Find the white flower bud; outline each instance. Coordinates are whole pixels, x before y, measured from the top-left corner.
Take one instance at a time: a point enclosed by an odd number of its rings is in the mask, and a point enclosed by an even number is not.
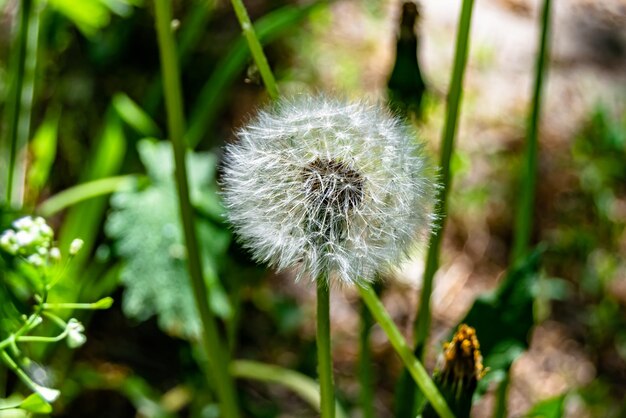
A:
[[[31,230],[18,230],[15,236],[15,239],[18,246],[23,247],[27,247],[34,243],[38,236]]]
[[[72,256],[76,255],[82,248],[84,244],[84,240],[76,238],[78,239],[75,239],[71,242],[69,250],[69,254]]]
[[[49,252],[49,256],[52,260],[56,261],[60,261],[61,257],[61,253],[59,248],[57,247],[52,247]]]
[[[51,227],[45,223],[39,227],[39,231],[41,235],[45,238],[52,239],[54,233]],[[37,219],[41,219],[43,218],[39,218]]]
[[[0,248],[9,253],[15,255],[19,247],[16,242],[15,233],[13,230],[5,230],[0,237]]]
[[[227,147],[224,181],[224,195],[230,219],[244,246],[251,249],[256,260],[269,263],[279,269],[298,267],[298,276],[334,278],[345,284],[371,282],[378,272],[400,261],[419,234],[429,230],[433,218],[431,214],[434,191],[432,175],[414,130],[381,107],[358,103],[348,103],[322,97],[313,97],[280,102],[271,110],[262,112],[238,133],[239,143]]]
[[[72,348],[76,348],[82,346],[86,342],[87,338],[83,333],[85,329],[82,323],[72,317],[67,324],[67,330],[68,334],[67,337],[67,341],[68,347]]]
[[[47,402],[49,403],[53,403],[60,395],[60,391],[55,389],[44,387],[40,385],[36,384],[34,384],[34,388],[39,395]]]
[[[31,255],[27,257],[26,261],[33,266],[37,267],[41,267],[44,263],[44,261],[41,255],[37,254],[31,254]]]
[[[25,216],[14,221],[12,225],[16,229],[21,230],[25,230],[32,229],[35,225],[35,224],[31,216]]]

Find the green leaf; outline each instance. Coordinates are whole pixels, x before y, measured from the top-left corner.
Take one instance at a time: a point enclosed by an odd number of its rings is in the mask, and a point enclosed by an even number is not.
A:
[[[39,394],[33,393],[25,399],[20,403],[19,408],[32,413],[43,414],[48,414],[52,412],[52,408],[50,404],[45,401]]]
[[[84,35],[91,37],[110,22],[112,12],[123,17],[128,17],[132,12],[133,6],[140,6],[144,1],[138,0],[49,0],[49,4],[60,13],[73,22]]]
[[[161,328],[174,335],[187,338],[198,336],[200,325],[187,271],[184,238],[179,221],[179,208],[173,176],[172,153],[170,144],[165,142],[155,143],[143,139],[138,145],[140,157],[146,168],[151,184],[145,188],[115,193],[111,200],[113,210],[106,223],[106,233],[116,241],[116,250],[125,262],[121,272],[121,280],[126,286],[122,304],[124,312],[130,317],[142,320],[156,314]],[[217,278],[218,262],[223,258],[231,240],[228,230],[213,224],[206,219],[197,218],[199,237],[202,243],[204,262],[204,276],[211,293],[211,305],[216,314],[226,318],[231,315],[230,303]],[[187,157],[192,203],[197,206],[198,201],[207,197],[218,200],[214,189],[216,157],[209,153],[189,153]]]
[[[485,378],[480,381],[477,392],[483,395],[490,381],[499,380],[509,369],[512,364],[528,347],[528,337],[534,323],[533,308],[534,298],[533,291],[538,275],[541,254],[543,251],[540,247],[511,269],[499,287],[495,292],[477,299],[465,318],[459,323],[465,323],[475,328],[480,344],[485,366],[489,368],[489,372]]]
[[[100,29],[108,24],[110,19],[110,13],[106,6],[99,0],[83,0],[78,2],[74,0],[50,0],[49,4],[59,12],[70,20],[87,36],[93,36]]]
[[[160,136],[160,130],[158,126],[146,112],[136,103],[124,93],[116,93],[112,100],[112,105],[115,110],[121,119],[143,136]]]
[[[30,146],[32,157],[32,161],[28,173],[28,183],[31,189],[38,191],[42,189],[47,182],[50,171],[56,155],[58,129],[60,114],[58,110],[47,111],[46,118],[35,134]]]
[[[534,406],[525,416],[525,418],[562,418],[564,411],[564,406],[566,395],[561,395],[556,397],[541,401]]]

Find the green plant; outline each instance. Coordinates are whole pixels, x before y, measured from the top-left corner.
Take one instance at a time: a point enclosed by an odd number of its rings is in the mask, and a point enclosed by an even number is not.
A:
[[[0,236],[0,265],[3,275],[0,290],[3,317],[0,323],[0,357],[5,366],[19,377],[21,381],[41,399],[29,397],[13,407],[6,407],[1,409],[16,408],[34,412],[48,412],[50,408],[41,402],[52,403],[59,397],[60,392],[36,381],[26,370],[32,369],[33,363],[21,346],[28,344],[53,344],[60,341],[66,341],[68,347],[73,349],[81,346],[86,342],[85,329],[81,322],[74,318],[67,320],[62,319],[57,312],[61,310],[88,309],[86,310],[108,309],[114,301],[108,297],[93,303],[78,303],[48,302],[49,291],[62,279],[68,265],[83,246],[83,241],[76,238],[62,254],[60,247],[54,246],[54,232],[43,218],[26,216],[14,221],[11,228],[4,231]],[[45,320],[53,324],[57,329],[56,335],[52,336],[33,334]],[[33,305],[29,305],[29,299],[35,300]]]

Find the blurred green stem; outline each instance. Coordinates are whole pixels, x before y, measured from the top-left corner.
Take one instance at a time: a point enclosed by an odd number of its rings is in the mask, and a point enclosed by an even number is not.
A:
[[[34,382],[18,365],[5,350],[0,350],[0,358],[7,368],[17,375],[22,382],[31,390],[40,394],[45,390],[48,396],[44,397],[46,402],[50,402],[58,396],[59,392],[55,390],[51,389],[47,389]]]
[[[523,165],[521,176],[520,198],[518,202],[515,224],[513,246],[510,259],[510,265],[514,265],[528,253],[531,234],[533,227],[533,209],[536,184],[538,144],[538,133],[540,118],[542,91],[547,64],[548,53],[548,40],[550,33],[550,16],[551,0],[544,0],[541,16],[541,33],[539,41],[539,50],[536,58],[535,71],[535,79],[532,102],[528,124]],[[503,418],[507,416],[507,409],[508,387],[510,383],[510,377],[508,372],[500,384],[496,393],[496,401],[494,409],[494,418]]]
[[[2,146],[1,159],[6,161],[6,177],[2,179],[5,184],[5,197],[7,204],[20,208],[23,203],[23,192],[26,168],[26,147],[28,143],[34,91],[34,83],[37,58],[40,7],[32,0],[21,0],[19,9],[20,19],[19,27],[15,42],[16,49],[11,69],[11,76],[14,77],[10,87],[10,96],[6,103],[7,125],[7,135]]]
[[[520,197],[517,207],[513,247],[511,257],[511,264],[515,263],[528,252],[532,228],[534,199],[536,180],[537,154],[542,90],[548,52],[548,45],[551,0],[544,0],[541,18],[541,34],[539,42],[539,48],[535,68],[535,81],[526,138],[524,159],[521,180]]]
[[[439,267],[439,259],[447,212],[447,201],[452,181],[452,175],[450,165],[458,123],[463,79],[467,61],[471,22],[474,0],[463,0],[460,15],[456,41],[456,48],[452,73],[447,100],[446,119],[442,135],[442,141],[440,153],[440,187],[436,189],[435,212],[436,216],[429,244],[425,267],[418,311],[414,325],[415,342],[414,351],[417,358],[421,360],[425,358],[426,345],[431,325],[431,315],[430,300],[433,288],[434,277]],[[399,381],[396,393],[404,398],[396,397],[396,407],[399,418],[414,417],[416,408],[416,392],[413,388],[413,383],[407,378],[405,370]]]
[[[494,408],[493,418],[503,418],[507,416],[507,407],[508,389],[510,382],[510,370],[506,370],[503,380],[499,384],[495,392],[495,396],[496,400]]]
[[[43,217],[49,217],[68,207],[89,199],[106,194],[110,194],[122,187],[133,184],[137,180],[137,175],[123,175],[119,176],[105,178],[87,182],[71,187],[52,196],[40,204],[38,211]]]
[[[209,306],[209,293],[202,275],[201,257],[194,224],[194,213],[190,200],[186,164],[186,146],[184,140],[184,125],[183,106],[176,50],[171,27],[171,4],[169,0],[155,0],[156,24],[160,54],[169,134],[174,149],[175,175],[179,200],[181,219],[184,231],[190,277],[196,303],[203,327],[202,337],[204,350],[211,369],[220,401],[222,417],[231,418],[239,418],[239,412],[234,383],[228,369],[230,362],[229,354],[222,343],[217,326],[217,321]]]
[[[334,418],[335,414],[334,397],[334,390],[332,364],[330,333],[330,313],[329,298],[330,292],[329,285],[324,278],[320,277],[317,283],[317,334],[316,338],[317,342],[318,372],[320,384],[321,410],[321,418]]]
[[[275,79],[269,65],[261,44],[256,34],[245,7],[242,0],[231,0],[233,8],[236,14],[249,47],[250,51],[262,78],[269,96],[273,100],[277,100],[279,93]]]
[[[437,413],[444,418],[453,418],[454,416],[447,405],[445,400],[431,379],[421,363],[413,354],[411,349],[376,295],[375,291],[369,286],[368,287],[358,286],[361,297],[368,307],[370,311],[389,339],[392,345],[413,378],[426,397],[430,402]]]
[[[320,392],[319,385],[310,378],[300,373],[281,367],[248,360],[234,360],[231,364],[231,371],[234,376],[241,378],[245,378],[278,384],[291,390],[317,410],[320,411]],[[335,402],[335,409],[337,418],[347,418],[346,414],[341,408],[338,402]]]
[[[447,210],[447,200],[451,185],[452,178],[450,166],[450,162],[454,147],[454,142],[459,116],[463,77],[466,67],[471,19],[473,7],[473,0],[464,0],[462,6],[459,27],[457,35],[455,56],[451,82],[448,95],[446,121],[443,132],[441,153],[440,168],[441,187],[437,189],[435,212],[437,216],[435,221],[434,232],[431,236],[423,279],[423,283],[418,313],[415,324],[416,353],[418,358],[423,359],[431,322],[430,301],[433,285],[434,276],[439,266],[439,258]]]

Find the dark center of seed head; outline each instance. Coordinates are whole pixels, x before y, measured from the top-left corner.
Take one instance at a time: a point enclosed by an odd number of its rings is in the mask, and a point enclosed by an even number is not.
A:
[[[331,159],[324,159],[318,158],[304,167],[304,188],[313,210],[317,211],[319,215],[328,214],[336,216],[346,215],[352,210],[359,207],[364,197],[364,178],[360,173],[344,162]]]

